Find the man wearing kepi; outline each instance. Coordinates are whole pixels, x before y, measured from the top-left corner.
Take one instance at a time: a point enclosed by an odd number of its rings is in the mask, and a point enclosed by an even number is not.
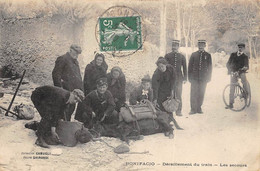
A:
[[[70,51],[63,55],[57,58],[56,63],[55,61],[55,66],[52,72],[52,75],[54,86],[60,87],[64,89],[69,91],[73,91],[74,89],[78,89],[83,90],[83,84],[79,66],[78,59],[77,61],[78,56],[82,51],[80,46],[72,44],[70,48]],[[65,117],[66,120],[70,121],[71,117],[72,114],[75,108],[75,104],[71,105]]]
[[[169,62],[168,63],[172,65],[175,69],[177,77],[176,82],[176,98],[180,100],[180,102],[177,110],[176,113],[177,116],[182,116],[182,89],[183,83],[185,84],[187,80],[187,72],[186,59],[182,54],[178,52],[179,46],[179,40],[173,40],[172,45],[172,52],[169,53],[165,55],[165,59]]]
[[[86,127],[91,128],[98,122],[103,122],[101,123],[109,124],[118,123],[118,118],[119,120],[118,113],[115,109],[116,105],[114,101],[114,99],[110,91],[107,90],[108,87],[107,78],[101,78],[96,81],[97,87],[97,89],[90,92],[82,103],[84,108],[83,113],[76,113],[76,114],[75,118],[80,121],[83,122]]]
[[[195,114],[197,113],[202,114],[203,112],[201,108],[201,107],[203,103],[205,92],[207,84],[211,79],[212,71],[212,62],[211,55],[207,52],[204,50],[206,46],[206,41],[204,40],[198,40],[198,46],[199,50],[193,53],[192,54],[189,61],[188,72],[188,78],[191,84],[190,102],[191,106],[191,110],[189,114]]]
[[[238,43],[238,51],[231,54],[231,55],[226,65],[228,70],[228,74],[232,75],[231,76],[231,84],[237,82],[237,76],[240,77],[243,85],[243,87],[248,93],[248,87],[246,75],[246,72],[249,68],[249,60],[247,55],[243,52],[245,49],[245,45],[244,43],[240,43],[239,45]],[[229,106],[225,107],[228,108],[233,108],[234,98],[235,87],[233,86],[231,86],[230,91],[230,97]],[[238,75],[233,75],[234,72],[238,72]]]
[[[56,127],[59,119],[62,119],[64,115],[70,104],[74,104],[78,102],[81,102],[84,98],[84,94],[81,90],[77,89],[76,89],[71,92],[68,91],[58,87],[52,86],[44,86],[36,88],[33,92],[32,91],[31,99],[35,107],[39,113],[41,117],[41,120],[38,127],[37,132],[38,139],[36,140],[36,144],[42,147],[48,148],[48,146],[46,142],[45,143],[45,138],[49,137],[51,135],[53,140],[59,142],[59,137],[57,133],[56,132]]]

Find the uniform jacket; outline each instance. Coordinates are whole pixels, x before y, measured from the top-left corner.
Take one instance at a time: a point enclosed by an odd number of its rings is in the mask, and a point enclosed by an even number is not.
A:
[[[186,59],[181,53],[175,52],[171,52],[167,54],[166,53],[165,58],[168,62],[170,64],[174,67],[177,75],[178,81],[187,81],[187,72]]]
[[[238,70],[244,67],[250,68],[249,67],[249,60],[247,55],[243,53],[243,54],[239,56],[238,57],[237,52],[233,52],[235,53],[232,53],[226,65],[226,66],[228,69],[228,74],[230,74],[231,72],[240,71]]]
[[[99,66],[96,65],[94,60],[91,63],[86,66],[84,76],[84,81],[83,79],[84,85],[84,91],[85,95],[86,95],[91,92],[91,91],[96,89],[96,82],[99,78],[106,77],[107,67]]]
[[[66,104],[69,98],[70,94],[70,92],[61,88],[53,86],[42,86],[37,88],[32,92],[32,93],[31,99],[33,102],[36,108],[40,107],[46,109],[43,111],[47,111],[44,113],[40,113],[41,117],[45,118],[46,120],[50,121],[51,126],[56,127],[58,120],[64,117],[64,111],[67,109],[68,105]]]
[[[189,61],[188,72],[188,77],[190,82],[193,80],[204,81],[208,82],[211,80],[212,70],[212,62],[211,55],[205,51],[201,52],[199,51],[197,51],[193,53],[192,54]]]
[[[147,91],[149,92],[145,92],[144,93],[143,88],[144,87],[140,86],[136,88],[130,93],[130,96],[129,101],[131,105],[134,105],[138,103],[136,102],[140,102],[142,100],[147,99],[152,102],[153,98],[153,90],[151,88]]]
[[[126,81],[125,76],[121,71],[119,78],[115,80],[113,80],[112,75],[113,74],[109,73],[107,75],[108,86],[108,90],[112,93],[113,97],[118,99],[118,102],[116,102],[118,109],[116,110],[119,110],[120,109],[122,104],[124,104],[126,100],[125,89]]]
[[[157,68],[154,73],[152,77],[152,86],[154,98],[154,100],[158,98],[158,94],[161,93],[166,94],[168,95],[173,89],[174,91],[175,83],[177,78],[175,70],[171,65],[167,65],[166,67],[166,71],[164,72],[162,72]]]
[[[83,90],[83,84],[81,75],[79,65],[77,60],[72,58],[69,53],[66,53],[65,55],[58,57],[55,63],[55,66],[52,72],[52,75],[54,86],[61,87],[69,91],[71,91],[75,89],[79,89]]]
[[[83,102],[84,104],[85,110],[83,111],[86,111],[87,115],[92,115],[92,111],[93,112],[95,113],[98,120],[100,120],[104,115],[104,113],[108,114],[108,115],[112,113],[114,110],[116,105],[115,104],[112,94],[107,90],[103,95],[99,94],[97,90],[93,90],[88,94]]]

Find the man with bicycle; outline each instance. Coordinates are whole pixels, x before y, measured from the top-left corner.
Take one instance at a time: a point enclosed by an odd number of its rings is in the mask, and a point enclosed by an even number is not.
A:
[[[244,53],[245,48],[245,44],[243,43],[239,43],[238,46],[238,51],[231,54],[231,55],[226,65],[226,66],[228,70],[228,74],[232,75],[231,76],[231,84],[236,83],[238,78],[241,78],[241,81],[243,85],[243,87],[248,93],[248,87],[247,83],[246,72],[249,68],[249,60],[248,56]],[[230,90],[229,105],[225,108],[233,108],[234,99],[235,87],[236,86],[231,86]],[[244,95],[246,96],[248,95]],[[244,97],[246,98],[248,97]]]

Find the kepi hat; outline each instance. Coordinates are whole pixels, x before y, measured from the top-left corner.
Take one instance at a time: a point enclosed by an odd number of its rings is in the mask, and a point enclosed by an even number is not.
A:
[[[241,47],[245,47],[245,44],[243,43],[238,43],[238,45],[236,46]]]
[[[198,39],[198,43],[205,43],[206,45],[206,40],[201,40],[203,39],[199,40]]]
[[[172,46],[174,44],[178,44],[179,46],[180,42],[179,40],[173,40],[172,42]]]
[[[103,77],[105,78],[99,78],[96,82],[97,86],[99,86],[108,85],[107,80],[107,78]]]

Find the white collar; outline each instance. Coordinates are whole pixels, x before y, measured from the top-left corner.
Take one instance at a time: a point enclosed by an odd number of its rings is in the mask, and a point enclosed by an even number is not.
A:
[[[239,52],[238,50],[237,55],[237,56],[241,56],[243,53],[244,52]]]

